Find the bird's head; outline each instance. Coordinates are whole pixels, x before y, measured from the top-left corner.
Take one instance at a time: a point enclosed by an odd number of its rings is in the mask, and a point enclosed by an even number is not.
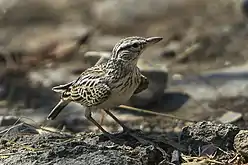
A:
[[[128,63],[132,63],[136,64],[141,53],[148,47],[162,40],[162,37],[150,37],[148,38],[140,37],[134,36],[136,37],[128,37],[121,40],[117,43],[113,49],[111,59],[117,60],[121,60]]]

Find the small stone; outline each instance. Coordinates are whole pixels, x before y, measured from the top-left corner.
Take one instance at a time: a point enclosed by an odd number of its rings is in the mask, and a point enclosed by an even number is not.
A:
[[[227,66],[231,65],[231,62],[230,61],[226,61],[225,60],[224,65]]]
[[[237,121],[242,118],[242,113],[235,112],[231,111],[226,111],[228,112],[225,112],[222,116],[218,118],[218,122],[219,121],[222,123],[232,123],[236,121]]]
[[[176,164],[180,164],[180,152],[178,150],[174,150],[172,153],[171,163]]]
[[[180,74],[173,74],[172,79],[175,80],[182,80],[183,78],[184,77]]]
[[[218,148],[214,145],[212,144],[208,144],[201,147],[200,157],[201,156],[205,156],[214,155]]]

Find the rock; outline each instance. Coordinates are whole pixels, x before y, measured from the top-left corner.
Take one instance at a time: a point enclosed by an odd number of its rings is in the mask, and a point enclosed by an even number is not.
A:
[[[192,149],[192,152],[199,153],[199,149],[208,144],[212,144],[224,150],[228,150],[233,149],[233,143],[235,135],[239,132],[239,128],[237,126],[230,124],[218,124],[214,122],[208,121],[202,121],[204,122],[199,122],[190,126],[183,128],[181,138],[181,142],[185,144]]]
[[[34,135],[20,136],[15,142],[15,144],[25,145],[25,147],[18,147],[19,154],[15,154],[7,155],[4,159],[0,159],[0,164],[13,164],[17,165],[26,164],[59,164],[64,165],[68,164],[95,165],[105,164],[106,165],[110,164],[115,165],[144,165],[159,164],[161,161],[168,162],[169,154],[163,156],[157,148],[151,145],[138,145],[136,141],[129,136],[128,135],[121,137],[120,143],[113,141],[120,141],[118,140],[111,141],[102,136],[98,136],[94,134],[90,133],[81,134],[70,136],[66,136],[62,133],[53,134],[48,132],[46,134],[40,135]],[[5,153],[10,153],[15,146],[6,147]],[[163,144],[162,147],[170,152],[173,148],[167,145]],[[27,150],[28,147],[35,150],[35,152],[33,151]]]
[[[174,150],[172,153],[171,163],[176,164],[180,164],[180,152],[178,150]]]
[[[218,122],[219,121],[222,123],[232,123],[236,121],[237,121],[242,118],[242,113],[230,111],[226,111],[228,112],[225,112],[222,116],[218,118]]]
[[[243,156],[247,158],[248,156],[248,130],[240,130],[238,134],[235,136],[234,141],[234,149],[238,152]]]

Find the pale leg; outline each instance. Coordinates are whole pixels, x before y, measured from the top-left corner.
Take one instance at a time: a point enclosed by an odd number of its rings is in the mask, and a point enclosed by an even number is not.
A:
[[[147,145],[145,144],[150,144],[154,145],[154,143],[152,141],[144,139],[145,138],[140,137],[136,134],[134,133],[136,132],[132,132],[132,129],[131,129],[126,126],[119,120],[108,110],[104,109],[105,112],[114,119],[117,123],[123,127],[123,131],[127,133],[133,137],[137,140],[142,144]]]
[[[124,133],[126,131],[127,132],[131,130],[118,119],[108,110],[104,109],[105,112],[110,116],[121,126],[122,126]]]
[[[92,118],[91,113],[91,109],[90,108],[86,108],[85,111],[85,117],[96,126],[106,135],[108,136],[111,135],[111,134],[107,132],[104,128],[101,128],[103,127],[99,124]]]

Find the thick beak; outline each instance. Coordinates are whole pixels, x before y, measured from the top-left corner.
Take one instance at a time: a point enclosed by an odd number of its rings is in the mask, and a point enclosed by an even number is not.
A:
[[[162,37],[151,37],[146,39],[147,45],[152,45],[156,43],[157,43],[163,39]]]

